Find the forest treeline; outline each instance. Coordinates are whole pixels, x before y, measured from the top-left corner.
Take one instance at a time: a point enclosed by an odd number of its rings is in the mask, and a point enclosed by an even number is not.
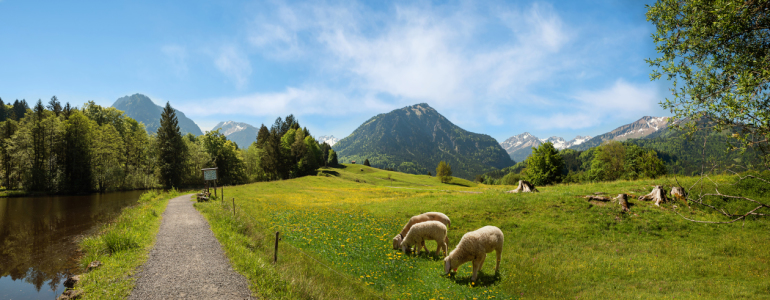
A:
[[[584,151],[577,151],[572,149],[556,150],[551,142],[547,142],[533,149],[533,153],[526,160],[511,167],[483,174],[476,177],[476,181],[488,184],[496,184],[515,185],[520,180],[527,180],[537,185],[560,183],[571,183],[605,181],[611,181],[621,179],[633,180],[643,178],[656,178],[667,174],[667,170],[663,161],[655,150],[642,148],[634,144],[611,141],[600,146]]]
[[[737,142],[726,132],[717,133],[701,130],[690,134],[670,129],[649,137],[640,139],[632,139],[622,142],[612,141],[606,142],[600,146],[583,151],[565,149],[555,152],[563,163],[558,175],[548,182],[556,183],[560,182],[571,183],[605,181],[624,179],[655,178],[667,174],[677,174],[689,176],[697,175],[703,170],[721,172],[730,169],[737,172],[757,169],[763,165],[763,156],[755,148],[744,151],[730,149]],[[534,175],[528,165],[528,161],[522,161],[511,167],[486,173],[476,177],[476,181],[482,181],[488,184],[515,184],[521,179],[532,180]]]
[[[196,137],[191,134],[181,135],[174,110],[167,104],[161,117],[161,126],[156,134],[148,134],[143,125],[115,108],[98,106],[91,100],[78,109],[68,103],[63,106],[55,96],[45,105],[40,99],[31,109],[25,99],[6,105],[0,98],[0,181],[4,188],[37,192],[62,193],[80,193],[165,187],[196,187],[204,184],[200,169],[218,167],[219,185],[237,184],[263,180],[285,179],[310,174],[322,165],[336,164],[336,155],[329,145],[316,142],[306,128],[302,128],[292,115],[283,120],[279,117],[269,130],[263,125],[255,142],[247,149],[240,149],[217,130]]]

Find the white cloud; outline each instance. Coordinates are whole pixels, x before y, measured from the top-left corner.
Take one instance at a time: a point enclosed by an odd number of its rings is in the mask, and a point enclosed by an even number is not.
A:
[[[532,122],[542,129],[564,128],[573,129],[586,128],[598,125],[605,121],[612,121],[623,120],[629,116],[640,117],[647,115],[653,115],[658,107],[657,103],[662,98],[657,87],[653,83],[637,84],[629,83],[622,79],[618,79],[609,87],[599,90],[586,90],[576,93],[573,101],[568,103],[569,113],[559,112],[543,117],[533,117]]]
[[[221,47],[215,58],[214,62],[218,70],[228,77],[233,80],[237,87],[241,88],[245,87],[252,72],[250,61],[247,56],[234,46],[230,45],[226,45]]]
[[[201,100],[196,103],[191,103],[185,111],[194,116],[204,116],[235,114],[257,116],[269,116],[293,114],[298,115],[341,115],[366,111],[379,111],[396,108],[370,95],[363,95],[352,100],[345,94],[338,91],[309,88],[301,88],[289,87],[282,91],[269,93],[255,93],[238,97],[231,97]],[[209,103],[217,103],[214,107]]]
[[[290,6],[280,3],[275,6],[276,17],[257,17],[248,41],[271,57],[298,56],[313,61],[330,72],[349,77],[355,89],[362,93],[385,93],[404,103],[428,102],[438,107],[473,106],[474,102],[482,99],[493,102],[509,101],[511,94],[526,92],[529,86],[560,71],[562,66],[553,56],[571,39],[560,18],[550,5],[534,4],[526,8],[498,12],[501,17],[488,24],[471,9],[464,7],[445,9],[437,7],[413,6],[396,6],[391,14],[381,15],[347,2],[338,6],[301,4]],[[478,36],[487,30],[486,26],[501,27],[516,39],[490,47],[480,47]],[[313,38],[300,39],[300,35]]]

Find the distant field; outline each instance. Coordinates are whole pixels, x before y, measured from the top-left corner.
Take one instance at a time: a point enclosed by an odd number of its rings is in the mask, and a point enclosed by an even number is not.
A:
[[[384,171],[359,165],[347,165],[343,168],[321,169],[318,176],[224,188],[227,201],[195,204],[208,220],[236,269],[247,277],[258,294],[270,299],[357,299],[378,298],[401,299],[455,299],[568,298],[572,299],[665,298],[770,298],[770,222],[766,219],[754,219],[727,225],[696,224],[685,220],[673,213],[670,204],[659,207],[632,199],[631,213],[621,213],[617,204],[590,203],[579,197],[593,192],[643,194],[649,192],[653,184],[673,184],[673,179],[539,187],[540,194],[504,194],[513,186],[485,186],[458,179],[450,184],[442,184],[434,177]],[[463,265],[455,276],[443,276],[443,258],[423,253],[418,257],[404,255],[391,248],[391,240],[411,216],[428,211],[442,211],[452,219],[449,235],[451,251],[464,233],[486,225],[499,226],[506,235],[500,274],[494,275],[495,253],[488,254],[479,282],[472,284],[470,262]],[[687,216],[708,219],[719,218],[709,212],[688,209],[686,203],[676,203]],[[278,264],[272,266],[274,231],[281,231]],[[732,181],[732,177],[715,177],[717,184]],[[697,178],[678,178],[686,187]],[[767,200],[768,196],[757,195],[745,190],[740,193]],[[236,218],[232,211],[232,197],[236,203]],[[436,244],[430,240],[428,248],[435,251]],[[729,193],[729,186],[719,190]]]

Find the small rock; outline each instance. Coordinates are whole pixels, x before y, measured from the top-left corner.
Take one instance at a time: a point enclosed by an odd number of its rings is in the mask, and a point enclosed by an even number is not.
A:
[[[79,299],[83,294],[84,293],[80,290],[74,290],[70,289],[65,291],[59,296],[58,300],[62,300]]]
[[[98,261],[95,261],[91,262],[87,268],[87,271],[91,271],[89,270],[94,269],[100,267],[102,264],[102,262]]]
[[[79,275],[75,275],[66,279],[63,284],[66,288],[73,288],[78,281],[80,280]]]

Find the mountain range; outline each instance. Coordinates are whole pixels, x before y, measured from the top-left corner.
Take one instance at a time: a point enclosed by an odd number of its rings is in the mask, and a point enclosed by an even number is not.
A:
[[[569,141],[565,141],[562,137],[553,136],[547,139],[540,139],[527,132],[510,137],[500,144],[515,162],[520,162],[526,159],[532,152],[532,147],[537,147],[546,142],[552,142],[555,148],[560,150],[572,147],[583,143],[592,138],[589,136],[579,136]]]
[[[157,105],[147,96],[140,94],[134,94],[134,95],[122,97],[116,100],[112,107],[122,111],[128,116],[139,122],[143,123],[148,134],[156,134],[160,124],[160,119],[163,107]],[[175,109],[176,114],[181,133],[184,135],[190,133],[197,136],[202,135],[202,131],[195,122],[185,116],[183,112]]]
[[[242,149],[248,148],[252,143],[256,141],[257,134],[259,129],[247,123],[230,121],[221,122],[214,126],[213,130],[221,129],[219,132],[226,136],[228,140],[235,142],[238,147]]]
[[[668,126],[668,117],[655,117],[645,116],[635,122],[621,126],[609,132],[594,137],[586,136],[578,136],[570,141],[566,141],[560,137],[553,136],[547,139],[540,139],[527,132],[506,139],[501,145],[515,162],[520,162],[526,159],[532,152],[532,147],[536,147],[546,142],[552,142],[555,148],[560,150],[567,149],[571,149],[582,151],[601,145],[604,142],[609,140],[622,141],[633,138],[636,139],[647,137],[655,133],[659,133]]]
[[[316,139],[318,142],[319,143],[323,143],[325,142],[331,146],[332,146],[337,143],[340,139],[335,137],[332,135],[330,136],[321,136]]]
[[[423,103],[406,107],[372,117],[355,130],[352,134],[336,143],[333,148],[338,154],[340,162],[363,161],[368,159],[372,166],[380,168],[391,168],[405,173],[420,174],[435,173],[435,169],[440,161],[446,161],[453,169],[453,175],[462,178],[471,179],[476,175],[492,170],[513,166],[513,161],[496,140],[488,135],[469,132],[455,125],[427,104]]]
[[[604,142],[609,140],[624,141],[632,138],[637,139],[647,137],[668,127],[669,122],[669,118],[665,117],[657,117],[645,116],[635,122],[621,126],[607,133],[595,137],[581,144],[570,147],[572,149],[583,151],[600,145]]]

